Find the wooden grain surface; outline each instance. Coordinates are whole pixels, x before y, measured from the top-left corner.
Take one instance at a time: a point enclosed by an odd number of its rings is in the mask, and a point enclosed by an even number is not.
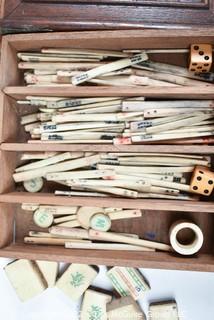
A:
[[[40,143],[38,144],[16,143],[2,143],[1,150],[10,151],[71,151],[80,151],[107,152],[147,152],[145,153],[152,152],[171,153],[206,154],[214,154],[214,146],[204,145],[195,145],[191,146],[179,145],[106,145],[84,144],[67,144],[69,145],[63,144],[58,145],[56,144],[44,144]]]
[[[2,31],[5,33],[12,32],[19,32],[65,30],[79,30],[135,28],[158,28],[163,27],[167,28],[172,27],[182,28],[185,27],[190,28],[196,26],[212,26],[214,21],[213,7],[212,1],[204,0],[186,0],[182,1],[176,0],[163,0],[159,1],[149,0],[139,0],[135,1],[127,0],[93,0],[73,1],[66,0],[62,1],[48,0],[45,1],[13,0],[2,1],[2,8],[1,13],[2,19]]]
[[[186,258],[174,256],[170,256],[166,253],[153,252],[137,252],[137,254],[133,252],[126,252],[126,253],[118,251],[114,252],[110,252],[104,251],[101,255],[99,250],[90,250],[90,253],[86,250],[73,250],[71,255],[71,250],[61,248],[61,249],[54,246],[48,247],[27,245],[15,244],[0,250],[0,256],[11,258],[19,258],[35,260],[35,259],[51,261],[57,261],[61,262],[91,264],[113,266],[122,266],[150,268],[181,270],[183,270],[214,272],[214,259],[212,255],[208,254],[202,254],[198,257]]]
[[[113,223],[112,231],[134,233],[138,233],[142,237],[149,240],[169,242],[167,230],[173,222],[181,218],[190,220],[198,224],[204,233],[205,237],[204,245],[201,252],[197,256],[185,258],[173,253],[165,253],[157,252],[153,253],[141,252],[124,252],[120,251],[102,252],[101,256],[99,250],[69,250],[62,247],[37,245],[28,245],[23,243],[23,237],[27,235],[30,230],[35,230],[39,231],[42,230],[34,225],[33,220],[32,213],[22,210],[20,205],[15,203],[11,204],[6,203],[0,205],[0,221],[4,228],[4,232],[0,234],[0,247],[4,247],[0,251],[0,256],[12,258],[21,258],[66,262],[70,263],[74,262],[79,263],[115,265],[150,268],[158,268],[188,270],[207,271],[214,271],[213,242],[214,238],[212,228],[214,221],[213,210],[209,213],[205,213],[196,203],[192,204],[191,212],[185,212],[186,209],[185,202],[180,203],[178,208],[170,206],[170,202],[153,200],[149,207],[143,210],[143,216],[132,221],[128,220]],[[55,204],[54,197],[49,197],[39,203]],[[15,243],[12,245],[13,227],[13,215],[15,212]],[[122,206],[126,205],[124,201],[116,202],[115,206]],[[144,209],[146,201],[144,200],[141,206]],[[33,198],[32,201],[36,203],[39,198]],[[74,200],[76,204],[80,204],[81,200]],[[64,205],[72,203],[63,200]],[[95,201],[92,205],[99,205]],[[20,199],[20,203],[25,200],[27,199]],[[162,209],[167,207],[168,211]],[[18,198],[15,202],[19,202]],[[174,208],[177,211],[173,212]]]
[[[13,239],[14,225],[15,214],[14,205],[10,204],[6,203],[8,204],[1,204],[0,207],[0,224],[1,228],[0,237],[0,248],[4,247],[12,243]]]
[[[51,87],[33,87],[13,86],[5,87],[4,93],[15,98],[19,98],[23,95],[57,96],[62,96],[69,97],[73,96],[90,97],[95,96],[100,97],[104,95],[107,96],[143,96],[153,98],[166,98],[183,99],[187,98],[192,99],[214,99],[214,91],[212,86],[207,86],[205,85],[201,87],[191,87],[187,86],[183,87],[154,87],[150,86],[128,87],[125,86],[109,87],[102,86],[98,87],[86,87],[88,86],[80,87]]]
[[[67,197],[63,196],[57,197],[52,194],[48,193],[42,193],[30,194],[26,192],[17,192],[13,191],[15,192],[5,193],[0,195],[0,202],[5,203],[34,203],[47,204],[58,205],[62,205],[81,206],[95,206],[112,207],[112,203],[114,203],[114,206],[119,208],[124,207],[132,209],[157,210],[181,211],[188,212],[199,212],[210,213],[214,212],[214,203],[206,201],[187,201],[173,200],[139,199],[110,198],[97,199],[99,198],[77,197]]]

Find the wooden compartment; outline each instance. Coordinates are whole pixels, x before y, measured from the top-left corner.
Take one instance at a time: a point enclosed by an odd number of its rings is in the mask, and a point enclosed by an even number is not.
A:
[[[213,240],[213,223],[214,201],[213,197],[206,201],[190,201],[149,199],[99,198],[53,196],[51,184],[40,193],[32,194],[23,191],[23,189],[15,186],[12,177],[14,170],[19,162],[20,153],[26,151],[83,151],[106,152],[151,152],[201,154],[214,156],[214,145],[195,145],[191,146],[179,145],[92,145],[84,144],[80,145],[64,144],[26,144],[27,136],[21,128],[18,120],[19,114],[28,111],[16,106],[15,99],[22,99],[27,95],[43,95],[83,97],[98,96],[144,96],[154,98],[179,99],[214,99],[214,86],[190,87],[91,87],[82,86],[76,87],[43,87],[39,88],[23,86],[22,72],[17,69],[17,58],[15,54],[19,51],[38,50],[44,47],[63,47],[113,49],[158,48],[188,48],[193,43],[209,43],[214,44],[214,28],[204,30],[147,30],[111,31],[96,32],[14,35],[4,36],[2,50],[0,84],[7,96],[0,96],[2,106],[0,113],[0,138],[1,142],[0,161],[1,180],[0,185],[0,224],[2,228],[0,232],[0,255],[7,257],[52,260],[98,264],[177,269],[205,271],[214,271]],[[35,246],[23,244],[23,237],[29,230],[32,220],[28,213],[21,212],[20,203],[33,203],[59,205],[97,206],[111,207],[113,203],[115,207],[138,208],[145,211],[144,219],[132,223],[126,221],[115,224],[115,231],[137,232],[143,237],[147,237],[146,233],[155,230],[157,240],[168,242],[168,229],[172,222],[183,217],[194,221],[202,228],[205,236],[205,243],[203,249],[197,256],[186,258],[175,255],[159,252],[154,253],[114,252],[108,252],[77,250],[73,251],[59,247]],[[152,59],[184,66],[187,62],[187,55],[183,54],[179,56],[171,54],[169,55],[154,55]],[[14,223],[16,232],[13,242],[13,229]],[[31,112],[33,107],[29,107]]]
[[[127,49],[160,48],[189,48],[192,43],[214,43],[213,29],[209,28],[205,30],[141,30],[113,31],[81,32],[44,34],[10,35],[4,36],[2,41],[1,78],[1,88],[4,88],[5,93],[17,96],[21,93],[32,94],[48,94],[69,96],[73,93],[82,96],[97,96],[105,94],[106,96],[117,95],[136,95],[173,97],[177,98],[190,97],[197,98],[201,97],[212,98],[214,94],[213,86],[207,86],[206,83],[201,88],[189,87],[161,87],[157,88],[149,86],[145,87],[93,87],[82,86],[76,87],[44,87],[40,88],[30,87],[23,87],[23,72],[17,68],[17,52],[22,51],[37,51],[44,47],[64,47],[118,50]],[[155,54],[150,55],[151,59],[162,62],[172,63],[176,65],[187,66],[188,60],[188,54]]]
[[[125,146],[121,146],[124,148],[117,148],[116,146],[94,145],[66,145],[62,144],[60,150],[58,145],[45,145],[39,144],[35,146],[27,144],[17,144],[3,143],[1,148],[0,159],[0,169],[2,173],[2,178],[0,184],[0,202],[9,202],[14,203],[18,202],[35,203],[42,203],[39,202],[51,198],[54,204],[61,204],[65,202],[69,205],[78,202],[78,205],[91,205],[96,206],[96,204],[101,203],[107,206],[112,206],[110,201],[114,201],[118,205],[123,207],[123,201],[127,208],[132,208],[133,204],[135,208],[140,208],[145,205],[145,209],[153,209],[152,205],[160,205],[161,209],[165,210],[166,206],[171,210],[180,210],[180,205],[185,206],[181,209],[184,211],[198,211],[192,208],[200,208],[199,212],[211,212],[214,208],[213,194],[208,197],[200,197],[200,200],[189,201],[179,200],[167,200],[135,199],[114,197],[103,198],[77,197],[54,196],[54,190],[65,190],[69,191],[69,187],[53,183],[50,181],[45,181],[44,187],[40,193],[31,193],[25,192],[22,183],[15,184],[12,176],[16,167],[21,165],[20,157],[24,150],[31,151],[46,151],[75,151],[105,152],[111,151],[114,152],[126,152],[143,151],[147,153],[150,152],[150,149],[158,151],[160,147],[161,147],[163,153],[172,152],[172,146],[147,146],[134,146],[135,148]],[[213,147],[206,146],[205,154],[213,156]],[[197,150],[196,154],[202,154],[201,146],[195,146]],[[184,147],[177,146],[176,148],[180,147],[180,150],[187,150],[188,146]],[[212,161],[212,169],[213,167],[213,157],[211,157]],[[193,154],[192,150],[189,154]]]
[[[0,203],[0,224],[4,227],[4,231],[0,236],[0,255],[5,257],[49,260],[95,264],[105,264],[109,266],[117,265],[150,268],[159,268],[189,270],[206,271],[214,271],[213,242],[213,229],[214,217],[212,213],[199,212],[169,211],[160,211],[160,208],[153,208],[153,210],[145,210],[142,203],[143,217],[131,220],[126,220],[113,223],[112,231],[137,233],[143,238],[150,240],[155,240],[169,243],[168,234],[169,228],[173,222],[182,218],[190,220],[198,224],[205,235],[205,239],[203,247],[198,255],[190,257],[183,257],[174,253],[152,252],[142,252],[102,251],[102,253],[98,250],[76,250],[66,249],[62,246],[54,246],[34,245],[24,244],[23,239],[30,230],[40,230],[34,226],[32,218],[32,213],[22,210],[20,204],[9,205]],[[52,198],[46,199],[44,203],[53,205]]]
[[[23,125],[21,125],[21,117],[25,115],[35,113],[39,111],[39,106],[35,106],[20,104],[17,103],[17,99],[7,95],[0,93],[0,100],[1,106],[0,113],[0,117],[3,121],[0,121],[0,143],[6,143],[10,149],[15,143],[20,145],[28,142],[31,138],[30,133],[26,132]],[[201,153],[205,152],[212,153],[212,151],[209,147],[213,146],[213,143],[209,143],[211,144],[198,146],[194,144],[192,151],[198,151],[200,147]],[[189,153],[189,148],[181,145],[177,149],[176,144],[176,140],[175,143],[172,139],[172,150],[179,153],[181,149],[183,153],[184,151],[183,146]],[[156,141],[155,144],[158,152],[160,144],[164,145],[164,142],[160,141],[161,142]],[[134,145],[130,147],[130,152],[133,149],[137,150],[136,148],[142,147],[142,145]],[[25,94],[19,95],[19,100],[25,100],[27,95]],[[74,91],[70,96],[74,98],[78,98]],[[147,101],[155,99],[148,96]],[[164,100],[157,96],[155,100],[162,100]],[[29,148],[35,148],[31,145],[28,145]],[[149,143],[144,143],[150,148]],[[123,146],[117,146],[117,148],[123,148]],[[58,143],[57,147],[62,148]],[[45,148],[44,144],[40,147]],[[169,149],[169,146],[164,146]],[[62,92],[61,94],[58,96],[62,96]],[[171,98],[170,100],[176,100]],[[68,143],[67,145],[68,149],[69,147]],[[159,151],[165,151],[163,149]],[[113,148],[113,145],[110,147]],[[78,148],[78,146],[75,147]]]
[[[20,124],[21,116],[24,115],[31,113],[38,110],[38,108],[37,107],[27,106],[19,106],[16,102],[16,100],[12,98],[1,93],[0,94],[0,104],[1,102],[0,116],[2,120],[0,123],[0,142],[27,142],[28,136],[25,131],[23,126]]]

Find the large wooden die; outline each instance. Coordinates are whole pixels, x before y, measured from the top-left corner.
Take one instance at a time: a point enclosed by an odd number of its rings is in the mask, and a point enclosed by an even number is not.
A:
[[[190,187],[192,192],[208,196],[211,194],[214,188],[214,172],[212,172],[208,169],[205,167],[197,166],[194,171],[191,181]]]
[[[212,45],[206,44],[193,44],[192,46],[191,44],[190,57],[190,61],[189,70],[193,72],[199,73],[204,72],[209,72],[211,68],[212,64]]]

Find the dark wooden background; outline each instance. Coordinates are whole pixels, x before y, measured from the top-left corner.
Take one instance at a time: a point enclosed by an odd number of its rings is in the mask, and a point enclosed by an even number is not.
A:
[[[75,0],[64,0],[60,1],[54,0],[0,0],[1,8],[1,33],[16,32],[53,31],[54,30],[83,30],[106,29],[146,28],[150,28],[173,27],[177,28],[206,27],[214,26],[214,0]]]

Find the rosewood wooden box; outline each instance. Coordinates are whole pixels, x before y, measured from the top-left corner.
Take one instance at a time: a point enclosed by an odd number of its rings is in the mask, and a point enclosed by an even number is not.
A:
[[[159,1],[151,0],[86,0],[79,1],[71,0],[0,0],[0,6],[1,28],[3,33],[14,32],[30,32],[62,30],[89,30],[106,29],[139,28],[159,28],[164,27],[191,28],[192,26],[201,27],[213,26],[214,18],[213,4],[212,0],[163,0]]]
[[[0,138],[1,142],[0,161],[1,178],[0,187],[0,255],[7,257],[65,261],[112,265],[126,265],[140,267],[162,268],[205,271],[214,271],[213,233],[214,217],[214,199],[210,198],[202,201],[186,201],[108,198],[101,199],[82,197],[70,197],[54,196],[52,186],[45,187],[41,193],[35,194],[25,193],[20,186],[15,186],[12,178],[12,174],[19,161],[20,154],[25,151],[86,151],[105,152],[109,151],[126,152],[151,152],[200,154],[212,156],[212,168],[213,166],[214,145],[195,145],[191,146],[179,145],[143,145],[119,146],[105,145],[27,144],[27,136],[19,125],[19,116],[32,111],[31,107],[18,106],[15,99],[23,99],[28,95],[46,95],[79,97],[84,96],[144,96],[152,98],[183,99],[214,99],[214,91],[211,86],[193,87],[142,87],[137,88],[123,87],[81,87],[68,88],[56,87],[52,88],[48,87],[37,88],[25,87],[22,80],[22,73],[18,70],[16,53],[19,51],[38,50],[43,47],[63,47],[108,49],[171,48],[188,48],[193,43],[209,43],[214,44],[214,29],[210,28],[206,30],[155,30],[144,30],[85,32],[15,35],[3,36],[2,46],[1,73],[1,87],[4,93],[0,97],[1,104],[0,115]],[[24,244],[23,238],[32,227],[32,216],[28,213],[23,211],[20,206],[23,202],[28,203],[53,204],[60,205],[111,206],[129,208],[139,208],[143,210],[144,214],[142,218],[138,218],[131,223],[127,221],[114,223],[113,231],[138,233],[142,238],[150,239],[152,232],[155,236],[154,240],[168,242],[168,231],[171,224],[181,218],[186,218],[195,222],[202,228],[205,238],[205,243],[200,253],[193,257],[185,258],[172,253],[147,252],[118,252],[114,251],[106,252],[78,250],[69,250],[62,247],[55,247],[28,245]],[[161,61],[186,66],[188,57],[184,54],[178,55],[157,55],[152,58]]]

